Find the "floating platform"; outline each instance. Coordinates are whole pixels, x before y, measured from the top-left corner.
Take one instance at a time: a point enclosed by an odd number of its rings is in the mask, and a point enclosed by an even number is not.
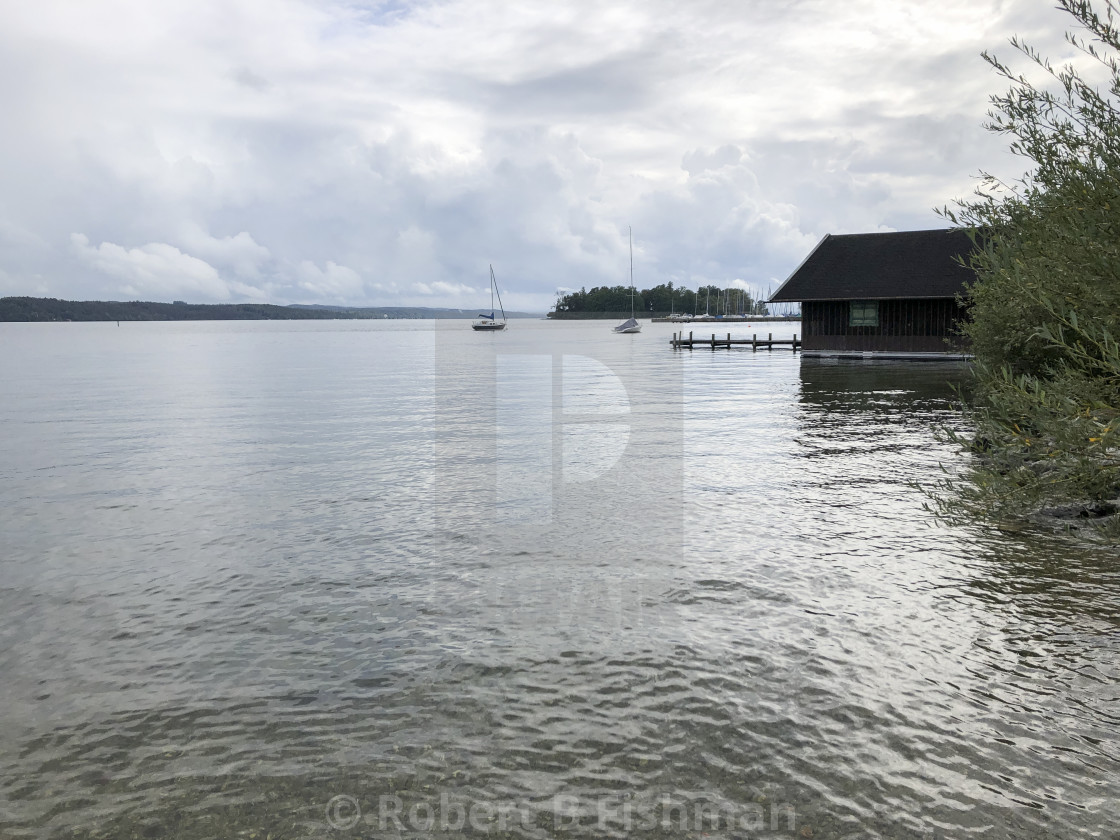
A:
[[[726,338],[719,338],[714,332],[710,338],[694,338],[691,330],[686,338],[683,333],[674,333],[670,343],[673,349],[686,349],[709,348],[713,350],[720,348],[730,348],[734,346],[749,347],[754,351],[761,349],[772,350],[776,347],[781,348],[788,348],[795,352],[801,349],[802,343],[795,334],[792,339],[774,340],[771,332],[765,339],[759,339],[756,333],[749,339],[738,338],[733,339],[728,332]]]

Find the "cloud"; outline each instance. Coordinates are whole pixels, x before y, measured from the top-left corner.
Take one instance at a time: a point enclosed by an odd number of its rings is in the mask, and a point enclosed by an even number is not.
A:
[[[227,266],[240,277],[255,278],[260,277],[262,268],[268,261],[271,255],[268,249],[256,243],[248,232],[242,231],[233,236],[215,237],[208,234],[197,223],[185,223],[179,237],[181,244],[191,252],[219,266]]]
[[[310,261],[305,260],[299,264],[295,272],[299,289],[308,294],[307,301],[329,303],[351,301],[362,298],[363,289],[360,275],[351,268],[328,261],[322,269]]]
[[[263,92],[269,89],[272,85],[268,80],[256,74],[249,68],[243,66],[235,69],[230,75],[236,83],[257,91]]]
[[[452,283],[438,281],[430,284],[418,283],[413,286],[414,290],[422,294],[439,298],[446,302],[451,300],[455,304],[483,301],[483,291],[464,284]],[[456,304],[451,308],[459,308]]]
[[[216,269],[204,260],[184,253],[174,246],[163,243],[152,243],[129,249],[107,241],[94,248],[85,234],[72,233],[71,243],[83,261],[98,271],[121,282],[115,286],[117,292],[126,296],[156,300],[185,296],[208,301],[225,301],[231,298],[231,286],[223,280]],[[243,294],[251,289],[239,285],[237,290]]]
[[[140,295],[306,302],[447,305],[474,308],[493,262],[508,308],[544,310],[559,288],[615,284],[628,277],[627,227],[634,228],[635,278],[641,286],[665,282],[768,283],[785,277],[824,233],[940,226],[932,210],[968,193],[980,168],[1013,178],[1024,166],[981,128],[989,94],[1004,87],[977,56],[986,47],[1010,57],[1005,39],[1018,32],[1058,59],[1063,16],[1030,0],[902,4],[881,0],[762,2],[631,0],[515,5],[488,0],[363,4],[340,0],[165,0],[107,0],[89,8],[58,0],[0,8],[0,265],[7,289],[74,297]],[[70,246],[72,231],[89,239]]]
[[[25,296],[40,297],[49,295],[49,286],[41,276],[15,276],[0,267],[0,296]]]

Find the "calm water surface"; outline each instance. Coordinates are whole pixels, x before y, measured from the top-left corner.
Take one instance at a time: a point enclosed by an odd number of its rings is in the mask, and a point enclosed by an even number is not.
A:
[[[932,480],[955,456],[931,434],[933,423],[957,423],[950,402],[964,370],[946,365],[824,364],[785,352],[671,351],[672,325],[647,325],[639,336],[612,336],[606,323],[514,321],[506,334],[473,334],[463,322],[0,324],[0,837],[351,837],[480,834],[521,837],[1120,838],[1120,573],[1116,554],[1031,534],[938,525],[912,483]],[[712,327],[785,337],[799,324]]]

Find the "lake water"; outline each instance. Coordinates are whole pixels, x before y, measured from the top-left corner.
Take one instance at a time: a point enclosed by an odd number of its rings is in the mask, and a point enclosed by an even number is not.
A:
[[[498,334],[473,334],[462,321],[0,324],[0,837],[316,838],[489,835],[500,837],[1120,838],[1120,570],[1115,553],[1037,534],[938,524],[914,482],[930,482],[956,458],[930,427],[959,422],[950,405],[961,366],[815,362],[786,351],[671,351],[673,325],[647,324],[639,336],[613,336],[606,322],[521,322]],[[800,325],[773,323],[699,329],[786,337]]]

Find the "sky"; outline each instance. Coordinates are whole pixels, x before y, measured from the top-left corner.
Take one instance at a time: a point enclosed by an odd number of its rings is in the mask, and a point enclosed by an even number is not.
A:
[[[777,288],[825,234],[947,227],[934,211],[975,190],[981,169],[1012,179],[1027,167],[983,127],[990,96],[1008,87],[979,56],[985,49],[1012,60],[1009,38],[1019,35],[1057,61],[1072,54],[1061,38],[1072,22],[1048,0],[690,0],[507,2],[470,0],[40,0],[0,5],[0,294],[87,300],[304,303],[472,308],[488,305],[491,264],[508,310],[545,312],[565,290],[630,283],[629,230],[635,286],[736,286],[760,293]]]

